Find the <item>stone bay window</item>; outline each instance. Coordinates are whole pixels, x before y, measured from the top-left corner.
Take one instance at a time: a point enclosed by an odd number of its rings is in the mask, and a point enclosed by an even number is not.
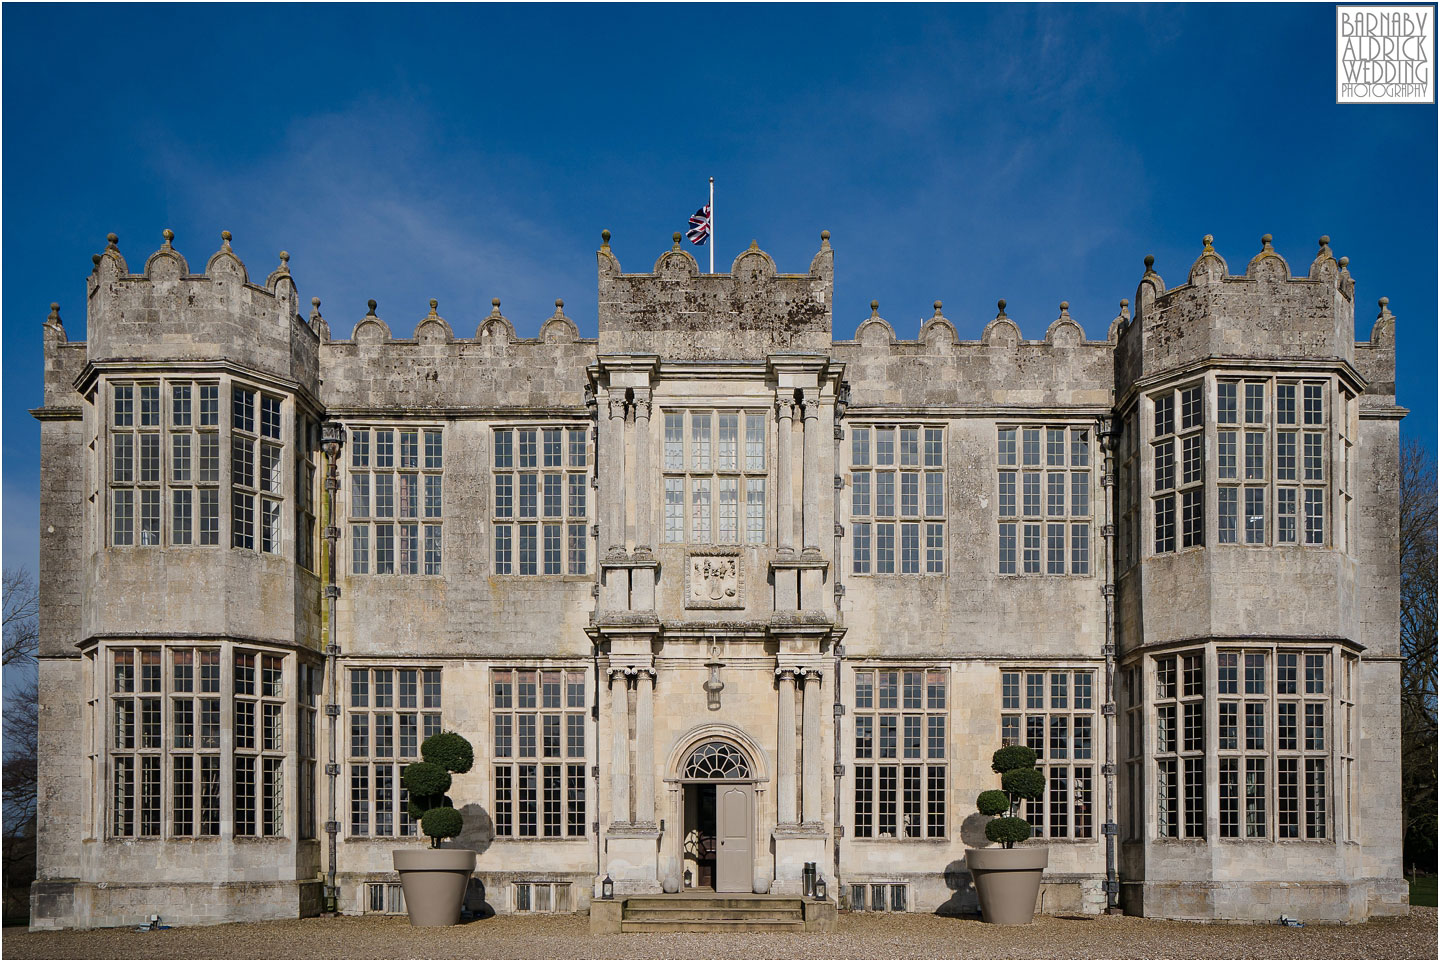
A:
[[[220,836],[222,824],[230,820],[234,834],[262,837],[286,835],[286,773],[291,745],[286,739],[285,716],[296,717],[287,690],[287,665],[294,657],[278,652],[229,645],[110,645],[89,656],[99,696],[89,701],[97,750],[91,754],[92,767],[107,772],[105,836],[115,838]],[[313,796],[313,762],[300,770],[302,798]],[[222,770],[229,767],[233,790],[228,797],[222,796]],[[313,758],[313,745],[296,744],[303,754]]]

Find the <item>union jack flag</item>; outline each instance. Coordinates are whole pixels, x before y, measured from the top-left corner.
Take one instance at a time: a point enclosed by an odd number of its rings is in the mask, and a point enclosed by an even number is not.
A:
[[[711,226],[711,208],[708,204],[700,208],[690,217],[689,222],[691,226],[686,235],[693,245],[702,246],[706,243],[710,236]]]

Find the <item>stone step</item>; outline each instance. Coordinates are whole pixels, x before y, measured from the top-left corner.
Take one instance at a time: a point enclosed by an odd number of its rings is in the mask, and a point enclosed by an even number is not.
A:
[[[645,907],[637,908],[627,905],[623,912],[622,921],[658,920],[662,921],[711,920],[788,921],[803,921],[803,913],[798,907],[793,909],[760,907],[734,908],[716,907],[691,908],[679,907]]]
[[[740,933],[747,932],[804,933],[804,922],[797,920],[786,921],[737,919],[683,920],[668,921],[664,920],[626,920],[621,921],[620,927],[621,933]]]
[[[728,909],[761,908],[772,910],[779,908],[797,913],[802,913],[802,899],[787,896],[724,895],[714,896],[630,896],[623,901],[627,910],[634,908],[662,908],[681,909],[724,908]]]

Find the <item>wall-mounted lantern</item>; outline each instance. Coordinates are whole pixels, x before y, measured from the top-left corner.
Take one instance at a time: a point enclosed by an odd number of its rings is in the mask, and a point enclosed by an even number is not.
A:
[[[608,873],[602,882],[601,889],[601,898],[605,900],[612,900],[614,896],[614,883]]]
[[[711,659],[706,664],[710,671],[708,680],[704,683],[703,687],[707,695],[707,708],[712,711],[718,711],[721,707],[721,693],[725,687],[725,683],[720,679],[720,669],[724,664],[719,661],[718,644],[712,642]]]

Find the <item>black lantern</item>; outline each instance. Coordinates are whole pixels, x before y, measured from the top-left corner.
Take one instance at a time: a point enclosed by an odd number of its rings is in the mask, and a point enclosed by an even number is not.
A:
[[[814,884],[814,898],[818,901],[825,901],[827,894],[827,887],[823,877],[818,877]]]
[[[693,881],[692,871],[687,868],[683,875],[684,887],[688,889],[688,888],[692,887]]]
[[[601,898],[607,900],[612,900],[614,896],[614,884],[612,879],[608,874],[602,882],[601,889]]]

